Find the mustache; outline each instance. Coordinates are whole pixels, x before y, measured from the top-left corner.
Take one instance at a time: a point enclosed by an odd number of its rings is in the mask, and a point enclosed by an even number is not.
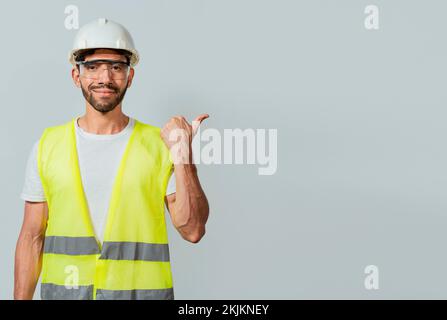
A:
[[[105,85],[97,85],[99,86],[91,85],[89,86],[89,90],[102,89],[106,89],[114,91],[115,93],[118,92],[118,88],[112,85],[108,84],[103,84]]]

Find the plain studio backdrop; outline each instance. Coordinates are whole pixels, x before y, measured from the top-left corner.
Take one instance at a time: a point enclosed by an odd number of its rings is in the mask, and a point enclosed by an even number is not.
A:
[[[183,115],[190,120],[202,112],[211,114],[201,129],[278,129],[277,170],[274,175],[259,175],[257,164],[198,165],[199,175],[211,207],[206,236],[197,245],[184,241],[173,227],[166,212],[176,299],[252,299],[357,298],[361,299],[418,298],[447,298],[447,165],[445,142],[447,135],[447,79],[446,74],[447,40],[446,1],[281,0],[55,1],[2,1],[0,13],[1,49],[0,85],[2,121],[0,128],[1,160],[0,187],[3,207],[0,228],[0,298],[12,299],[15,244],[23,218],[24,204],[20,197],[28,154],[44,128],[64,123],[84,113],[85,107],[81,91],[72,84],[67,56],[76,32],[65,28],[66,5],[78,6],[80,26],[101,16],[122,23],[131,32],[141,56],[132,88],[128,90],[123,106],[125,113],[149,124],[161,126],[172,116]],[[379,30],[365,29],[365,6],[375,4],[379,10]],[[365,285],[365,266],[378,266],[379,290],[366,290]],[[34,298],[40,298],[39,287]]]

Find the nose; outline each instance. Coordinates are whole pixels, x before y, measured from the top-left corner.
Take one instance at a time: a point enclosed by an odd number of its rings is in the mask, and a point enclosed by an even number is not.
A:
[[[98,82],[101,83],[111,83],[112,81],[109,68],[106,67],[98,71]]]

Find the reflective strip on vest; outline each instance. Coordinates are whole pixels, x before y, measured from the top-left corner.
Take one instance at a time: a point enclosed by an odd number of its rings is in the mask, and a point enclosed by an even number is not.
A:
[[[79,286],[76,288],[68,288],[63,285],[57,285],[49,283],[41,283],[41,298],[44,300],[93,300],[93,285],[87,286]]]
[[[44,246],[44,253],[62,254],[73,255],[82,255],[99,254],[100,252],[98,245],[94,237],[75,237],[53,236],[46,236]]]
[[[173,288],[168,288],[166,289],[162,289],[140,290],[142,289],[134,290],[109,290],[97,289],[96,294],[96,299],[99,300],[174,300],[174,295]]]
[[[174,300],[174,293],[173,288],[168,288],[166,289],[158,289],[144,290],[140,289],[134,290],[109,290],[97,289],[96,298],[98,300]],[[78,286],[78,288],[68,288],[62,285],[58,285],[47,283],[41,283],[41,298],[44,300],[93,300],[93,285],[89,286]]]
[[[156,261],[169,262],[169,249],[168,244],[147,243],[137,242],[104,242],[100,259],[107,260],[133,260]]]

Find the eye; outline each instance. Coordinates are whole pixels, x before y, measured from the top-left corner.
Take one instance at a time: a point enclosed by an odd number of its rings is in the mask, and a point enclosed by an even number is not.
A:
[[[122,66],[120,65],[122,64],[113,64],[112,66],[112,70],[115,71],[117,71],[118,72],[123,70]]]
[[[94,64],[89,64],[85,65],[86,70],[91,71],[93,71],[97,69],[97,66]]]

